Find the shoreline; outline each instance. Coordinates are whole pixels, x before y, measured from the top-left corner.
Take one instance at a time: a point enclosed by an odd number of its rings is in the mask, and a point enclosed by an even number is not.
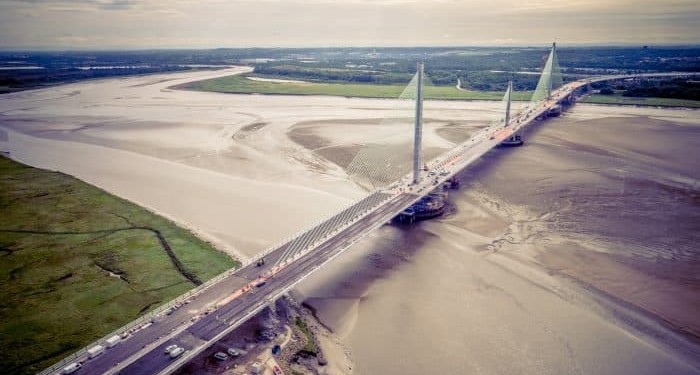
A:
[[[196,237],[208,244],[218,251],[228,256],[231,260],[241,263],[248,261],[249,257],[224,243],[221,239],[204,232],[188,223],[144,203],[110,191],[109,193],[136,205],[146,210],[155,215],[160,216],[174,223],[178,226],[186,230]],[[56,169],[42,167],[33,165],[20,158],[14,157],[12,151],[2,151],[7,154],[8,158],[14,161],[37,168],[53,171],[60,171]],[[13,134],[32,137],[26,134],[17,132],[13,129],[6,128],[0,125],[0,132],[3,132],[9,136]],[[60,172],[88,184],[98,186],[93,183],[84,180],[79,177],[69,173]],[[132,152],[121,149],[106,146],[96,145],[89,145],[96,147],[105,147],[120,152]],[[133,153],[136,155],[147,157],[149,156]],[[154,160],[163,161],[163,159],[152,158]]]

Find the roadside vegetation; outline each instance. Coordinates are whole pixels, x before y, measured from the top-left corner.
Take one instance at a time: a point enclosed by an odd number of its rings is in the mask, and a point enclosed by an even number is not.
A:
[[[317,355],[317,350],[314,337],[307,325],[301,317],[297,316],[295,320],[295,323],[305,336],[306,338],[306,345],[302,349],[310,354]]]
[[[64,174],[34,168],[0,157],[0,281],[0,347],[14,349],[4,352],[0,359],[3,374],[33,374],[161,304],[166,302],[237,264],[226,255],[173,223],[138,206]]]
[[[700,108],[700,81],[696,79],[670,79],[666,78],[658,79],[647,78],[645,79],[630,79],[614,82],[605,82],[594,85],[598,92],[584,101],[591,103],[628,105],[667,106],[676,106]]]
[[[413,76],[418,61],[425,62],[425,98],[455,100],[500,100],[510,80],[514,83],[515,100],[529,100],[538,82],[549,48],[494,48],[445,48],[317,49],[266,51],[265,58],[247,60],[255,69],[253,74],[235,77],[225,77],[186,85],[180,88],[217,92],[251,94],[322,95],[381,98],[397,98]],[[700,72],[700,48],[694,47],[606,47],[558,48],[558,55],[564,83],[593,75],[646,73],[675,71]],[[649,98],[618,100],[589,98],[601,103],[684,106],[697,106],[693,102],[653,99],[658,98],[697,100],[700,89],[694,81],[685,79],[662,83],[653,81],[637,82],[635,87],[628,82],[624,82],[624,96]],[[304,82],[289,82],[253,81],[246,77],[295,81]]]

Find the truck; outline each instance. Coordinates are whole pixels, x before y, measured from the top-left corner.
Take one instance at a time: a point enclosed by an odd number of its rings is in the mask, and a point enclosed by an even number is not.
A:
[[[113,347],[118,344],[121,340],[120,336],[118,335],[114,335],[112,336],[106,340],[106,344],[107,348],[109,348]]]
[[[87,349],[88,356],[89,358],[93,358],[103,353],[105,349],[105,347],[101,345],[96,345]]]

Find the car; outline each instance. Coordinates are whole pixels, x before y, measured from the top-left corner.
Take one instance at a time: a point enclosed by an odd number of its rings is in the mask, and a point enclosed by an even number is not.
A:
[[[240,356],[240,352],[237,350],[233,348],[229,348],[227,351],[228,354],[233,357],[237,357]]]
[[[178,346],[169,353],[170,358],[175,358],[181,355],[186,350],[183,348]]]
[[[223,361],[227,359],[228,357],[228,355],[226,353],[222,352],[218,352],[214,354],[214,358],[218,360]]]
[[[168,354],[175,349],[179,347],[178,346],[173,344],[174,345],[170,345],[165,348],[165,354]]]

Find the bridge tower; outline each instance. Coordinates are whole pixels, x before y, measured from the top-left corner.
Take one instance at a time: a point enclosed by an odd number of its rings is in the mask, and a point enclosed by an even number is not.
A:
[[[553,81],[552,77],[553,71],[553,67],[555,64],[554,59],[556,59],[556,42],[553,42],[552,47],[547,64],[545,68],[546,70],[548,67],[549,71],[547,73],[549,76],[547,88],[546,99],[551,99],[551,93],[553,89]]]
[[[557,55],[556,43],[553,43],[537,86],[531,100],[531,106],[540,104],[544,100],[549,100],[551,97],[551,93],[563,85],[563,81]]]
[[[513,85],[512,81],[513,80],[509,81],[506,93],[506,105],[504,122],[504,126],[508,126],[510,122],[510,114],[512,95]]]
[[[512,95],[513,88],[512,81],[509,81],[508,88],[505,95],[504,99],[506,103],[504,122],[504,127],[508,127],[510,123],[510,111],[511,107]],[[523,144],[522,135],[522,126],[512,135],[501,143],[501,145],[506,146],[518,146]]]
[[[423,74],[424,66],[422,62],[418,62],[417,67],[416,102],[415,105],[415,118],[414,139],[413,162],[413,182],[414,184],[418,182],[420,178],[421,166],[422,131],[422,120],[423,98]]]

